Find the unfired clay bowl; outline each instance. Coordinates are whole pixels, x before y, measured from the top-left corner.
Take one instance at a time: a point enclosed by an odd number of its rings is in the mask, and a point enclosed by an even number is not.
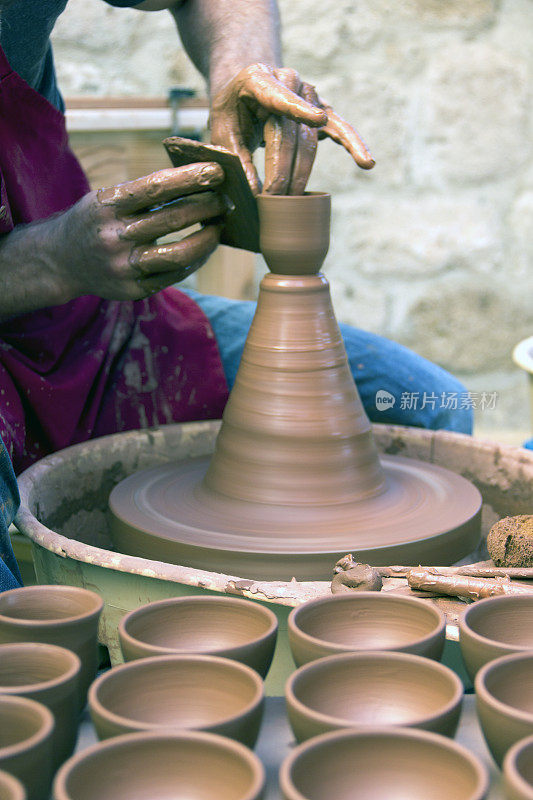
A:
[[[23,642],[39,642],[58,645],[71,650],[77,654],[81,662],[81,668],[79,684],[80,706],[84,705],[88,687],[95,676],[98,666],[97,632],[99,619],[103,606],[103,601],[96,593],[82,588],[64,585],[36,585],[11,590],[0,594],[0,643]]]
[[[23,786],[18,779],[6,772],[0,769],[0,800],[26,800],[26,794]]]
[[[484,768],[472,754],[452,740],[427,731],[400,729],[373,728],[367,731],[344,730],[326,734],[314,738],[296,748],[281,766],[280,781],[284,800],[391,800],[398,797],[407,800],[483,800],[488,790],[488,777]]]
[[[94,682],[89,691],[89,708],[98,736],[102,739],[126,733],[157,730],[163,728],[201,730],[228,736],[253,747],[257,738],[262,717],[264,701],[263,683],[256,671],[245,665],[215,656],[174,655],[153,657],[134,661],[115,668],[103,674]]]
[[[503,763],[505,794],[508,800],[533,800],[533,735],[517,742],[507,753]]]
[[[0,769],[10,773],[20,781],[24,787],[27,795],[27,800],[45,800],[48,796],[52,779],[53,769],[52,759],[54,719],[51,711],[40,703],[27,698],[5,695],[0,697]]]
[[[422,599],[372,592],[358,592],[351,595],[335,595],[313,600],[294,609],[288,617],[289,641],[296,666],[330,655],[358,651],[381,650],[405,652],[437,659],[441,657],[445,639],[445,617],[436,607]]]
[[[483,665],[502,656],[529,650],[533,650],[533,595],[502,595],[475,602],[466,609],[459,621],[460,645],[466,668],[472,680]]]
[[[178,654],[207,654],[225,657],[249,665],[265,678],[271,663],[277,636],[277,618],[273,611],[262,605],[241,598],[195,596],[191,597],[178,597],[151,603],[134,610],[124,616],[119,625],[119,637],[124,659],[128,661],[148,656]]]
[[[503,657],[488,663],[478,671],[475,681],[476,703],[479,720],[488,746],[496,762],[500,767],[507,751],[519,740],[533,734],[533,653],[520,653]]]
[[[53,748],[54,764],[57,769],[73,752],[77,738],[79,714],[78,710],[80,661],[77,655],[71,651],[58,646],[39,643],[0,644],[0,694],[23,696],[40,702],[52,711],[56,722],[53,737]]]
[[[326,732],[350,727],[360,729],[372,726],[396,726],[420,728],[453,737],[456,731],[462,703],[463,687],[461,680],[452,670],[437,662],[418,656],[400,653],[370,652],[338,655],[316,660],[301,667],[287,681],[285,694],[289,719],[296,738],[299,742]]]
[[[63,765],[55,779],[53,795],[54,800],[133,800],[165,800],[183,798],[194,800],[261,800],[265,777],[263,768],[258,758],[242,744],[214,734],[194,732],[178,733],[151,733],[129,734],[111,739],[80,752]]]

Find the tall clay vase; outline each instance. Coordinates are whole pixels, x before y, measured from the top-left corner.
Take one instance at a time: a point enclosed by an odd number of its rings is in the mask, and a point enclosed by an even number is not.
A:
[[[81,664],[79,683],[79,708],[85,705],[88,687],[96,675],[98,664],[98,651],[97,636],[99,619],[103,606],[103,601],[96,593],[82,588],[64,585],[35,585],[11,590],[0,594],[0,643],[23,642],[39,642],[49,644],[55,644],[73,651],[79,657]]]
[[[263,278],[256,312],[245,347],[235,384],[225,409],[214,455],[204,480],[205,491],[237,500],[265,504],[264,515],[268,516],[268,505],[287,506],[295,511],[317,504],[330,507],[330,516],[336,514],[335,507],[379,494],[385,487],[385,480],[368,420],[350,370],[343,342],[333,309],[327,280],[318,272],[329,247],[330,195],[311,194],[297,197],[259,196],[261,248],[271,272]],[[336,520],[336,529],[353,524],[351,520]],[[324,520],[320,519],[315,533],[322,532]]]
[[[56,770],[72,753],[77,740],[79,713],[78,707],[79,691],[80,660],[74,652],[58,646],[40,643],[13,643],[0,645],[0,695],[15,695],[29,698],[41,703],[52,711],[55,721],[53,740],[53,759]]]
[[[24,787],[27,795],[27,800],[47,800],[53,775],[53,741],[54,719],[51,711],[40,703],[27,698],[5,695],[0,697],[0,770],[4,770],[18,779]]]

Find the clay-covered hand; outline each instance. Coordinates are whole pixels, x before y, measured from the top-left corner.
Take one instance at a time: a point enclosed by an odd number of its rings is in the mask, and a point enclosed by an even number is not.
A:
[[[262,188],[252,159],[253,153],[261,144],[265,143],[265,192],[276,194],[303,194],[316,155],[317,139],[328,137],[344,147],[361,168],[369,169],[375,164],[364,143],[352,126],[335,113],[327,103],[320,99],[312,85],[301,80],[297,72],[288,68],[276,68],[261,64],[253,64],[240,71],[213,99],[211,109],[211,137],[213,144],[221,145],[239,155],[252,190],[256,195]]]
[[[182,280],[201,266],[217,246],[220,232],[220,219],[226,211],[225,199],[214,190],[225,180],[223,170],[217,163],[194,163],[180,168],[170,168],[136,180],[88,194],[69,210],[55,218],[56,257],[69,298],[90,293],[107,299],[138,300]],[[155,242],[159,237],[185,229],[199,222],[203,227],[177,242],[159,245]]]

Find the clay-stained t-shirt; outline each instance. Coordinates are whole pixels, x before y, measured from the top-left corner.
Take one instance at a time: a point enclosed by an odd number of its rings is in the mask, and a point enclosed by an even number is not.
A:
[[[57,85],[50,36],[56,21],[67,5],[68,0],[0,0],[0,44],[11,66],[31,87],[35,89],[55,106],[63,112],[64,108],[63,101]],[[104,0],[112,6],[131,7],[138,5],[143,0]],[[97,0],[85,0],[90,3]]]

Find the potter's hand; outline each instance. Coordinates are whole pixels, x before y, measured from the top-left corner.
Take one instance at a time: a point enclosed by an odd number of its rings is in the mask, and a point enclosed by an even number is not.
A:
[[[70,209],[40,222],[16,226],[11,232],[0,238],[0,320],[50,306],[63,304],[81,295],[90,294],[109,299],[124,300],[141,299],[187,276],[203,263],[219,243],[220,218],[225,212],[225,202],[215,190],[224,180],[223,169],[216,163],[197,163],[175,169],[167,169],[125,184],[87,194]],[[184,229],[199,222],[203,227],[180,241],[158,246],[154,242],[163,235]]]
[[[368,170],[374,165],[374,161],[355,130],[318,97],[313,86],[302,81],[293,69],[274,68],[261,64],[255,64],[240,71],[213,99],[211,113],[212,143],[223,146],[239,155],[253,192],[257,194],[262,188],[252,160],[253,151],[264,142],[266,146],[264,191],[274,194],[300,194],[304,191],[314,160],[318,138],[328,137],[345,147],[357,164]]]
[[[219,239],[219,219],[225,212],[224,199],[212,190],[224,180],[223,168],[214,163],[197,163],[175,169],[166,169],[131,182],[89,193],[67,212],[56,219],[60,227],[61,265],[72,296],[91,294],[109,299],[128,300],[140,299],[183,279],[201,266],[216,247]],[[204,227],[177,242],[157,246],[155,239],[201,222]]]

